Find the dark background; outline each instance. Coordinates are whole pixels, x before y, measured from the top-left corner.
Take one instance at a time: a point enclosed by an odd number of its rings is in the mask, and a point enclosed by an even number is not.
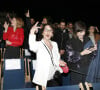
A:
[[[74,22],[78,20],[80,20],[85,21],[87,25],[95,25],[99,27],[100,29],[99,23],[100,25],[100,2],[95,0],[96,1],[87,1],[83,0],[85,1],[79,0],[81,1],[71,0],[56,0],[58,1],[54,0],[53,1],[49,0],[44,1],[42,0],[15,0],[9,1],[3,0],[2,2],[1,0],[1,5],[2,5],[4,6],[0,8],[0,12],[4,11],[13,12],[17,13],[19,16],[24,17],[24,14],[27,9],[31,10],[30,11],[31,18],[32,17],[33,17],[37,20],[41,20],[43,16],[51,16],[53,19],[53,21],[58,21],[63,18],[67,21],[66,22],[70,21]]]

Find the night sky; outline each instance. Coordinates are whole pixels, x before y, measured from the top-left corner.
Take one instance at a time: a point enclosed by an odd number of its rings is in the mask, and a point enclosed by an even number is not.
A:
[[[71,21],[76,22],[74,21],[81,20],[86,22],[86,24],[91,25],[97,25],[99,28],[100,20],[100,2],[95,0],[96,1],[87,1],[83,0],[85,1],[79,0],[81,1],[71,0],[56,0],[58,1],[52,0],[54,1],[46,0],[47,1],[39,0],[41,1],[37,0],[36,1],[34,0],[14,0],[10,1],[6,0],[3,0],[2,3],[2,4],[6,6],[0,8],[0,11],[7,11],[14,12],[23,17],[26,10],[29,9],[30,11],[31,17],[33,17],[37,20],[39,20],[44,16],[50,16],[52,17],[54,21],[58,21],[63,18],[67,21],[65,22]]]

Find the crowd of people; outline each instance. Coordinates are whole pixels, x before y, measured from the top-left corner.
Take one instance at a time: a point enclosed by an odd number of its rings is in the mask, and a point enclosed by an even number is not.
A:
[[[28,58],[32,60],[35,59],[37,60],[36,68],[34,76],[32,81],[36,86],[37,90],[45,90],[47,86],[61,86],[62,82],[61,78],[58,80],[54,80],[53,76],[57,70],[61,73],[63,73],[63,72],[59,65],[63,66],[67,65],[68,66],[70,70],[69,75],[70,73],[70,85],[73,85],[78,84],[81,82],[86,82],[84,81],[91,82],[100,82],[100,78],[99,74],[95,75],[95,71],[100,73],[99,69],[100,51],[100,32],[97,26],[93,26],[93,25],[87,27],[87,25],[82,21],[70,22],[66,22],[65,19],[60,20],[60,22],[50,22],[52,21],[50,17],[48,17],[44,16],[42,20],[42,21],[35,22],[37,21],[35,19],[30,17],[30,11],[28,10],[25,14],[25,18],[17,17],[17,15],[15,14],[6,13],[2,16],[0,18],[0,48],[1,52],[0,57],[0,63],[3,58],[5,59],[20,58]],[[91,72],[92,74],[94,71],[94,74],[95,78],[91,76]],[[26,53],[23,53],[23,49],[24,51]],[[98,65],[95,63],[98,62]]]

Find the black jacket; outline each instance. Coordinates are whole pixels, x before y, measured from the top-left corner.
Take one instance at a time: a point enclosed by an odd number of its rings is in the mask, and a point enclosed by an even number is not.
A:
[[[56,43],[57,42],[59,50],[63,49],[64,51],[65,49],[67,40],[69,39],[68,31],[65,29],[66,30],[57,29],[54,31],[54,35],[53,39]]]

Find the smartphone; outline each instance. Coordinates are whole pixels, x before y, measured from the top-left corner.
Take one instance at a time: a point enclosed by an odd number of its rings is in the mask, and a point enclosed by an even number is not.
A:
[[[87,49],[90,49],[94,47],[95,46],[91,46]]]

